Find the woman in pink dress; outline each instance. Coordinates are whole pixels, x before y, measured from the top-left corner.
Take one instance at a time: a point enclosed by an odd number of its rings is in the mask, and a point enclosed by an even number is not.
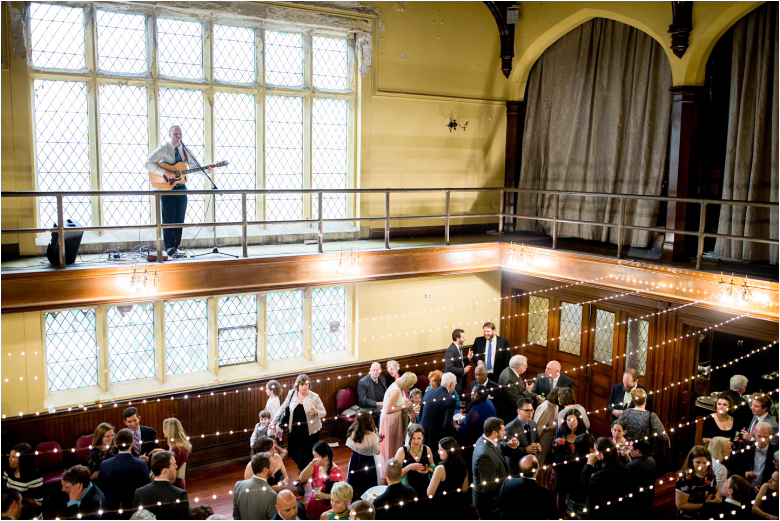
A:
[[[380,418],[380,436],[382,440],[380,446],[380,459],[383,465],[389,459],[394,457],[399,448],[404,445],[404,421],[403,408],[411,408],[412,404],[405,395],[417,381],[417,375],[411,372],[407,372],[389,386],[384,395],[382,410]]]

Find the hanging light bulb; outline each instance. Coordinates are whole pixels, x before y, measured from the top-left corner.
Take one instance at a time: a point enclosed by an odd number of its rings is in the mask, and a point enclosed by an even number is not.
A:
[[[344,262],[343,257],[343,251],[340,251],[338,266],[337,265],[336,272],[338,274],[343,274],[346,272],[347,268]]]
[[[718,287],[718,296],[720,301],[724,303],[731,303],[733,300],[733,290],[734,292],[733,283],[733,276],[731,283],[726,283],[725,279],[721,277]]]

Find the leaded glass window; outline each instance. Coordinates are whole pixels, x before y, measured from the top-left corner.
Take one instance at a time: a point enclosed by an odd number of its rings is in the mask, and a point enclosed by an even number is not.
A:
[[[312,289],[312,354],[336,351],[346,350],[346,289],[343,285],[338,287],[318,288]]]
[[[350,72],[348,54],[348,47],[346,39],[321,36],[313,36],[313,73],[314,87],[318,89],[337,90],[344,90],[348,88]]]
[[[83,8],[41,3],[30,3],[30,38],[31,58],[33,67],[77,70],[86,68],[85,41],[85,21]]]
[[[280,96],[266,96],[265,132],[266,154],[265,184],[267,189],[300,189],[303,185],[303,99],[298,97]],[[265,196],[266,220],[301,219],[303,207],[301,194],[285,193]]]
[[[302,86],[304,81],[304,65],[303,34],[273,31],[266,31],[264,51],[265,59],[265,81],[267,85],[294,87]]]
[[[148,70],[147,59],[146,30],[146,16],[137,14],[130,14],[97,10],[98,63],[98,67],[101,72],[133,74],[143,74]]]
[[[229,160],[228,166],[219,169],[215,176],[221,189],[256,189],[256,135],[255,96],[250,94],[227,92],[214,92],[214,125],[215,157],[217,161]],[[242,218],[241,195],[217,195],[216,200],[216,220],[224,222],[240,222]],[[255,220],[255,196],[247,195],[247,220]]]
[[[213,44],[214,76],[215,80],[228,83],[247,84],[256,82],[255,31],[249,28],[215,24],[213,31]]]
[[[532,295],[529,297],[528,310],[528,321],[527,342],[543,346],[547,346],[548,328],[548,319],[549,299]]]
[[[166,374],[179,374],[208,369],[208,314],[207,299],[165,301],[165,322]]]
[[[220,366],[231,365],[257,361],[257,295],[252,294],[236,296],[222,297],[218,298],[218,354]]]
[[[160,75],[171,77],[193,79],[199,79],[204,77],[203,62],[203,43],[202,26],[201,22],[196,22],[159,18],[157,22],[158,51],[157,55],[158,65]]]
[[[615,319],[615,313],[597,309],[596,312],[596,326],[594,336],[594,360],[608,366],[612,366],[612,362],[614,343]]]
[[[626,367],[636,369],[639,376],[645,376],[647,360],[647,354],[649,338],[649,321],[630,319],[627,325],[626,358]]]
[[[44,313],[44,322],[48,383],[48,391],[59,391],[98,385],[96,326],[96,315],[94,309],[82,309]]]
[[[582,305],[570,303],[562,302],[560,312],[560,328],[559,351],[575,355],[579,355],[581,350],[582,312]]]
[[[312,189],[343,189],[347,187],[347,100],[323,99],[313,100],[312,147]],[[346,194],[323,194],[323,218],[341,218],[346,217]],[[312,197],[312,209],[314,217],[318,215],[318,201],[317,197]]]
[[[303,356],[303,290],[289,290],[278,292],[270,292],[266,294],[266,354],[268,360],[275,360],[292,357]]]
[[[110,379],[111,383],[155,377],[156,373],[154,323],[154,305],[150,303],[108,307],[106,311],[107,318]]]

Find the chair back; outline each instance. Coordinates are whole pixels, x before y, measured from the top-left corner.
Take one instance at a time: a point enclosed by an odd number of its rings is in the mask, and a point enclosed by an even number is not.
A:
[[[420,374],[418,376],[416,384],[412,387],[418,389],[425,393],[426,390],[429,384],[429,380],[428,380],[427,376]]]
[[[695,441],[695,445],[703,445],[703,427],[704,421],[706,417],[704,416],[697,416],[696,421]]]
[[[355,390],[351,388],[347,387],[343,387],[338,390],[336,396],[336,400],[337,412],[341,413],[340,412],[353,406],[357,404],[357,396]]]
[[[63,460],[62,449],[59,443],[53,440],[50,440],[39,443],[35,448],[35,462],[41,472],[45,472],[47,470],[62,464]]]
[[[83,464],[86,462],[87,458],[94,435],[92,434],[84,434],[78,438],[75,444],[74,458],[78,464]]]

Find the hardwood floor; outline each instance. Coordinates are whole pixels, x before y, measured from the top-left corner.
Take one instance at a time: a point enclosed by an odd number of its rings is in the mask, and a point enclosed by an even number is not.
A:
[[[235,482],[243,479],[244,470],[249,459],[249,455],[239,461],[233,461],[204,470],[194,472],[187,475],[187,488],[192,506],[199,504],[206,504],[211,506],[216,514],[220,514],[232,519],[232,492]],[[664,479],[664,484],[656,488],[654,508],[654,517],[658,519],[674,519],[676,515],[674,503],[674,482],[668,478],[673,474],[668,474]],[[335,463],[342,469],[346,471],[351,454],[351,450],[344,445],[342,440],[338,440],[340,446],[333,449]],[[286,458],[285,463],[291,484],[298,476],[298,470],[292,459]],[[300,500],[305,504],[311,489],[307,487],[306,497]],[[290,485],[288,489],[297,494],[295,485]],[[195,503],[195,497],[200,501]]]

